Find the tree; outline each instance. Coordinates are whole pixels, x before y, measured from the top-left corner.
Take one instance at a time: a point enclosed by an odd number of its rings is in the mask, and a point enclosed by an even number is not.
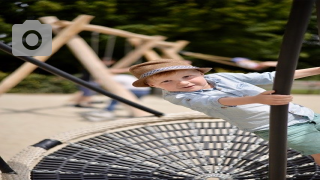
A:
[[[234,57],[239,56],[262,60],[277,60],[283,35],[288,18],[292,1],[288,0],[277,1],[263,0],[183,0],[176,1],[160,0],[153,1],[143,0],[138,1],[120,0],[77,0],[73,1],[57,0],[26,0],[22,3],[15,3],[5,0],[0,0],[1,5],[0,28],[0,34],[7,34],[7,37],[1,38],[8,43],[12,40],[10,34],[12,24],[20,24],[29,19],[36,19],[43,16],[56,16],[62,20],[72,20],[80,14],[86,14],[95,16],[91,23],[103,26],[120,29],[136,33],[151,35],[162,35],[168,37],[167,41],[186,40],[191,42],[185,50],[202,53],[230,57]],[[47,62],[71,73],[79,72],[80,65],[66,48],[62,48]],[[307,66],[316,57],[311,53],[318,54],[317,48],[311,48],[305,45],[301,54],[303,59],[304,66]],[[18,60],[1,52],[0,56],[11,60],[4,63],[10,67],[5,67],[3,62],[0,63],[0,71],[12,71],[17,63],[9,64]],[[107,36],[100,36],[100,57],[103,52],[108,38]],[[81,32],[80,34],[84,39],[90,43],[91,32]],[[313,37],[316,33],[314,27],[306,33],[306,39]],[[116,52],[124,49],[124,43],[116,45]],[[314,14],[310,27],[316,24]],[[115,53],[116,58],[120,58],[124,53]],[[70,70],[70,66],[76,67]],[[204,63],[210,65],[209,61]]]

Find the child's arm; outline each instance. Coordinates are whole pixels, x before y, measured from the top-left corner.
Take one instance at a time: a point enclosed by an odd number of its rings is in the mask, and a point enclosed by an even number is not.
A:
[[[271,105],[283,105],[287,104],[292,101],[292,96],[290,95],[270,95],[275,92],[272,90],[270,91],[266,91],[260,94],[255,96],[237,97],[227,97],[221,98],[219,99],[219,103],[223,105],[230,106],[242,105],[256,103]],[[294,75],[294,79],[298,79],[301,78],[320,74],[320,67],[316,67],[314,68],[302,69],[296,70]]]
[[[290,95],[273,95],[271,94],[275,92],[274,90],[269,90],[271,91],[266,91],[262,93],[255,96],[235,97],[224,97],[219,99],[219,103],[223,105],[230,106],[242,105],[256,103],[271,105],[283,105],[287,104],[292,101],[292,96]]]
[[[301,78],[315,75],[319,75],[320,73],[320,67],[316,67],[314,68],[300,69],[295,71],[294,78],[294,79],[298,79]]]

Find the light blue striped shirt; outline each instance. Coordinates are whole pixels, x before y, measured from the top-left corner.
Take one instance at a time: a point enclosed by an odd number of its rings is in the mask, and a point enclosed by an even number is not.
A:
[[[241,73],[218,73],[205,75],[205,79],[214,86],[214,88],[201,90],[192,92],[170,92],[163,90],[163,98],[171,103],[184,106],[194,110],[202,112],[212,117],[223,119],[242,130],[251,132],[265,130],[269,129],[269,123],[270,105],[260,104],[256,103],[252,104],[232,106],[226,106],[219,103],[218,100],[223,97],[232,97],[255,96],[265,91],[265,90],[255,85],[259,85],[272,84],[275,76],[275,72],[266,72],[264,73],[249,73],[245,74]],[[311,109],[292,103],[289,104],[288,125],[306,122],[314,118],[314,113]]]

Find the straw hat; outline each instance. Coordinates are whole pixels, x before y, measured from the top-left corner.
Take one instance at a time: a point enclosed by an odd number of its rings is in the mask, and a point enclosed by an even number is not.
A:
[[[145,82],[147,78],[153,75],[163,72],[168,71],[179,70],[196,69],[204,73],[205,73],[211,70],[213,68],[201,68],[190,65],[186,60],[180,60],[166,59],[162,59],[160,60],[155,60],[139,64],[132,66],[129,70],[134,76],[138,78],[139,79],[132,84],[132,85],[136,87],[146,87],[150,86],[145,83]]]

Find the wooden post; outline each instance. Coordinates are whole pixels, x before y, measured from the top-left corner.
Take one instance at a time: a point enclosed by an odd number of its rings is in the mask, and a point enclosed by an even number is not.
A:
[[[167,58],[172,59],[183,60],[183,59],[178,53],[189,43],[188,41],[180,40],[181,41],[173,42],[167,42],[161,41],[157,43],[157,48],[158,48],[162,51],[164,55],[162,57],[157,54],[154,50],[151,50],[145,51],[144,55],[148,61],[154,60],[156,59]],[[137,47],[141,44],[142,40],[143,39],[135,38],[129,38],[129,42],[135,46]]]
[[[97,25],[87,24],[83,26],[83,30],[86,31],[90,31],[99,32],[97,33],[112,35],[127,38],[140,38],[144,40],[150,40],[154,39],[154,36],[150,36],[146,35],[138,34],[122,30],[106,27]],[[65,21],[62,20],[55,23],[55,25],[57,25],[61,27],[62,28],[70,25],[74,23],[73,22]],[[160,43],[158,44],[162,44],[164,43]]]
[[[126,38],[134,38],[138,39],[144,42],[139,46],[137,46],[137,49],[129,53],[125,57],[118,61],[118,63],[114,64],[113,68],[122,68],[130,66],[133,63],[140,57],[143,55],[149,60],[153,59],[157,59],[160,57],[154,54],[156,53],[151,51],[153,47],[159,48],[163,51],[165,58],[179,59],[183,59],[178,52],[190,42],[182,40],[175,42],[167,42],[163,41],[166,37],[158,36],[149,36],[138,34],[133,33],[121,30],[100,26],[88,24],[84,26],[84,30],[91,31],[99,32],[100,33],[118,36]],[[59,21],[55,23],[62,27],[64,27],[72,24],[74,22],[64,21]],[[136,40],[128,40],[130,41],[138,41]],[[134,42],[132,43],[138,43]]]
[[[175,59],[179,60],[183,60],[183,58],[179,55],[179,51],[180,51],[190,42],[183,40],[179,40],[181,41],[178,41],[174,43],[172,43],[172,46],[168,47],[165,48],[165,47],[160,48],[160,49],[163,53],[164,54],[164,58]]]
[[[154,36],[154,39],[149,40],[145,42],[134,50],[129,53],[124,57],[117,62],[117,63],[113,65],[113,68],[123,68],[128,67],[131,65],[141,57],[147,51],[151,49],[155,46],[158,41],[161,41],[165,39],[165,37],[163,36]]]
[[[106,89],[112,93],[122,97],[130,101],[137,103],[140,103],[137,101],[139,101],[134,94],[117,82],[113,80],[113,75],[105,66],[96,54],[84,40],[78,36],[76,36],[70,40],[67,44],[70,49],[73,53],[87,69],[97,82],[102,85],[102,87]],[[131,106],[125,105],[133,114],[135,116],[150,116],[150,114],[146,112],[142,111]]]
[[[150,50],[146,50],[144,53],[145,58],[149,61],[155,60],[157,59],[161,59],[161,55],[160,57],[154,50],[148,49]],[[128,41],[133,45],[136,47],[140,46],[141,42],[141,39],[137,38],[128,38]]]
[[[82,38],[77,35],[75,35],[66,43],[69,48],[77,58],[86,68],[98,83],[105,89],[106,89],[112,93],[122,97],[126,99],[135,103],[138,103],[139,100],[136,97],[136,96],[117,82],[113,80],[113,75],[102,62],[100,59],[92,49]],[[42,22],[53,25],[53,33],[59,33],[59,29],[60,27],[53,24],[59,20],[55,17],[41,17]],[[131,106],[125,105],[126,108],[133,113],[134,116],[146,116],[151,114],[135,108]]]
[[[86,15],[82,15],[77,17],[74,21],[72,25],[64,29],[53,39],[52,46],[52,52],[51,56],[53,54],[61,48],[73,35],[77,34],[82,30],[82,26],[87,23],[91,21],[93,18],[93,16]],[[0,95],[6,92],[16,85],[21,81],[35,69],[38,67],[30,63],[25,63],[7,77],[0,83]],[[35,56],[34,58],[38,60],[43,62],[47,60],[50,56]]]
[[[99,33],[117,36],[127,38],[136,38],[140,39],[144,41],[146,40],[146,41],[154,39],[154,36],[150,36],[139,34],[134,33],[122,30],[101,26],[95,25],[87,24],[83,26],[83,30],[86,31],[94,31]],[[170,47],[175,46],[176,43],[174,42],[158,41],[156,44],[157,47]],[[57,25],[63,28],[72,24],[74,23],[69,21],[59,20],[61,21],[55,22],[55,25]],[[179,42],[177,46],[178,49],[179,47],[180,46],[184,46],[189,43],[186,41],[182,42]]]

